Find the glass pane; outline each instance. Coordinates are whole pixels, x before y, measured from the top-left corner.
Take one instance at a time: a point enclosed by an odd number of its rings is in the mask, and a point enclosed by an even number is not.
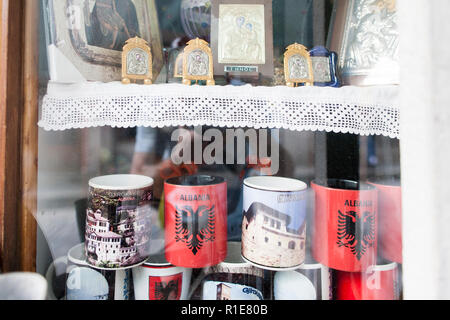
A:
[[[366,70],[338,79],[335,70],[346,50],[351,51],[355,59],[364,58],[358,51],[379,44],[379,37],[358,39],[364,35],[366,18],[375,23],[383,21],[390,48],[396,47],[396,30],[391,26],[396,8],[386,3],[371,7],[366,1],[261,0],[255,1],[196,0],[46,0],[41,2],[40,79],[40,116],[39,141],[37,271],[46,276],[49,286],[48,299],[89,300],[354,300],[401,299],[402,289],[400,153],[398,141],[389,129],[398,126],[398,111],[386,108],[387,116],[380,115],[371,99],[380,91],[397,89],[392,79],[370,78]],[[127,40],[137,36],[148,42],[150,51],[139,49],[140,55],[128,60],[128,73],[123,74],[121,52]],[[356,31],[344,31],[349,20],[356,25]],[[222,116],[229,119],[221,125],[210,125]],[[335,40],[353,35],[354,43]],[[367,98],[354,103],[352,93]],[[347,3],[353,4],[352,10],[341,13]],[[187,45],[197,45],[193,51],[184,51]],[[187,78],[208,75],[211,70],[213,78]],[[293,58],[285,60],[287,47]],[[125,77],[133,85],[120,84]],[[152,65],[152,74],[147,77],[148,65]],[[372,80],[371,87],[358,87]],[[132,62],[139,72],[130,72]]]

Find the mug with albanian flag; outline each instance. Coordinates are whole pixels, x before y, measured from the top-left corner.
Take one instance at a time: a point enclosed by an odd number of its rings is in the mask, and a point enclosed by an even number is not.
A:
[[[132,269],[133,274],[134,294],[136,300],[185,300],[188,298],[188,294],[192,271],[192,269],[173,266],[165,260],[164,254],[157,253],[159,254],[152,255],[143,265]]]
[[[225,259],[227,252],[227,185],[224,178],[204,175],[173,178],[166,180],[164,187],[165,197],[165,249],[167,261],[176,266],[190,268],[201,268],[217,264]]]
[[[400,177],[381,177],[376,179],[371,179],[368,183],[376,187],[378,191],[379,221],[379,252],[382,257],[387,260],[396,262],[402,264],[402,191],[400,183]]]
[[[383,263],[369,267],[365,272],[347,272],[335,271],[336,291],[336,300],[400,300],[400,277],[398,265],[396,262],[391,263],[381,262]]]
[[[314,258],[321,263],[333,269],[350,272],[358,272],[366,270],[370,266],[376,264],[377,252],[377,189],[373,186],[354,181],[331,179],[326,181],[316,181],[311,184],[315,194],[315,207],[312,248]]]

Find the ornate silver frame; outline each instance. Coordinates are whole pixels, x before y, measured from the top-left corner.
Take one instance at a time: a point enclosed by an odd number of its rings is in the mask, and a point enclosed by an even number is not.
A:
[[[334,18],[332,22],[329,43],[330,50],[338,53],[338,72],[344,85],[380,85],[399,84],[398,46],[399,40],[396,19],[396,13],[395,0],[336,0],[334,6]]]
[[[272,10],[272,0],[211,0],[212,9],[211,22],[211,48],[213,53],[214,63],[214,71],[215,75],[224,76],[228,73],[231,74],[238,74],[245,79],[247,76],[254,77],[259,74],[263,77],[273,78],[274,72],[273,49],[273,33]],[[264,64],[255,64],[243,62],[229,63],[219,63],[219,36],[220,32],[219,27],[219,14],[221,5],[264,5],[264,22],[265,26],[264,43],[265,60]],[[225,68],[230,69],[230,71],[226,72]]]

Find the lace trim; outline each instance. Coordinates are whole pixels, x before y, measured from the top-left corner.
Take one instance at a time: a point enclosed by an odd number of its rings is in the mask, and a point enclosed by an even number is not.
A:
[[[136,126],[153,127],[180,126],[195,126],[199,125],[223,127],[281,128],[299,131],[305,130],[368,135],[382,135],[399,139],[399,86],[356,87],[352,86],[339,88],[321,87],[306,87],[290,88],[281,86],[275,87],[231,86],[187,86],[179,84],[162,84],[146,86],[133,84],[125,86],[118,82],[107,83],[87,82],[79,84],[50,83],[43,101],[41,119],[38,125],[46,130],[62,130],[103,126],[119,127],[123,128]]]

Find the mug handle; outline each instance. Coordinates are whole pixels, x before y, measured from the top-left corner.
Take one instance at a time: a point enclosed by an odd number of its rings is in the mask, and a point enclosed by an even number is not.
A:
[[[50,300],[58,300],[53,291],[53,286],[54,276],[56,275],[55,264],[61,262],[65,263],[67,265],[68,259],[67,261],[67,256],[63,256],[61,257],[56,259],[51,263],[46,272],[45,277],[46,278],[48,287],[47,292],[47,299]]]

